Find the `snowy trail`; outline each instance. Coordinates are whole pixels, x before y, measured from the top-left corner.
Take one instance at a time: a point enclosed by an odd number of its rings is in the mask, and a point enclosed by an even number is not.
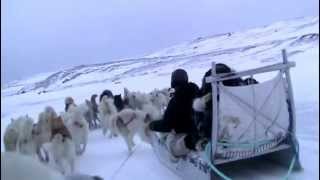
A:
[[[137,145],[135,150],[132,155],[128,159],[128,153],[127,148],[123,140],[119,137],[111,139],[103,136],[101,130],[96,130],[90,134],[88,148],[84,155],[78,159],[78,163],[77,167],[78,171],[91,174],[96,174],[101,176],[107,179],[113,180],[128,179],[147,177],[151,179],[157,179],[162,176],[165,179],[170,179],[174,180],[179,178],[170,171],[162,166],[154,154],[150,146],[142,142],[137,138],[135,140]],[[121,163],[126,162],[123,164]]]

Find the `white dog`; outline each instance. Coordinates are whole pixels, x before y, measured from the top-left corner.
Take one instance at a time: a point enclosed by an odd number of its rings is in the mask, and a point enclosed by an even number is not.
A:
[[[150,115],[140,110],[124,109],[115,116],[113,116],[112,120],[114,128],[115,128],[124,139],[127,145],[129,153],[131,153],[135,144],[133,140],[135,134],[139,134],[141,139],[146,142],[150,144],[149,134],[148,136],[147,127],[148,124],[151,120]]]
[[[22,116],[16,119],[15,121],[13,118],[11,124],[8,125],[5,132],[4,137],[5,150],[8,151],[15,151],[28,155],[35,155],[36,149],[35,144],[32,138],[33,138],[32,134],[33,128],[33,119],[26,115],[27,116]]]
[[[116,132],[112,125],[112,120],[111,122],[112,117],[116,115],[117,114],[117,110],[114,104],[114,100],[111,98],[106,97],[108,96],[103,96],[98,108],[99,108],[99,114],[101,122],[103,135],[106,135],[108,129],[110,129],[110,136],[108,137],[116,136]]]
[[[95,120],[94,108],[93,105],[90,101],[86,99],[85,102],[79,105],[77,105],[74,101],[72,97],[66,97],[65,100],[65,112],[69,112],[70,107],[71,108],[75,108],[78,109],[79,112],[81,112],[84,118],[87,122],[89,126],[89,128],[94,126],[93,125]],[[65,116],[64,114],[61,115]]]
[[[1,152],[1,180],[58,180],[104,180],[97,176],[92,176],[81,174],[75,174],[67,176],[66,177],[57,171],[45,165],[36,159],[31,157],[12,152]]]
[[[141,111],[145,112],[144,113],[149,115],[150,117],[150,119],[151,121],[158,120],[162,119],[162,115],[161,110],[158,109],[154,104],[150,103],[142,105],[142,107]]]
[[[167,97],[169,100],[170,98],[170,89],[172,89],[167,87],[159,90],[154,90],[161,93]]]
[[[72,106],[72,105],[68,107],[67,115],[66,115],[61,118],[66,118],[68,119],[64,119],[65,124],[69,131],[70,131],[72,139],[74,142],[76,147],[76,151],[77,155],[79,155],[83,154],[86,148],[88,139],[89,131],[89,127],[88,123],[84,118],[82,108],[77,106]]]
[[[42,144],[50,141],[52,134],[52,124],[54,119],[58,117],[57,114],[53,108],[49,106],[45,107],[44,111],[40,113],[38,117],[38,121],[36,125],[36,130],[38,134],[36,137],[39,144],[39,145],[43,145]]]
[[[35,155],[36,151],[35,143],[34,143],[33,139],[33,135],[32,133],[34,121],[30,117],[26,116],[25,115],[25,120],[21,130],[20,131],[18,140],[19,152],[30,155]]]
[[[59,133],[55,135],[52,140],[51,145],[50,151],[53,157],[54,162],[57,166],[58,170],[63,174],[67,174],[67,172],[70,172],[70,173],[74,172],[74,166],[76,155],[75,146],[71,138],[67,137],[64,137]],[[69,167],[68,169],[65,164],[67,163]]]
[[[11,119],[11,123],[7,126],[5,131],[4,134],[4,141],[5,151],[17,151],[17,146],[19,134],[20,127],[22,122],[21,119],[18,118],[17,120]]]
[[[157,107],[161,113],[163,113],[166,107],[167,106],[169,101],[169,97],[166,97],[165,94],[157,90],[155,90],[150,93],[151,97],[150,99],[153,105]]]
[[[139,109],[141,110],[143,105],[151,103],[151,98],[149,94],[147,94],[139,92],[131,92],[126,88],[124,88],[124,99],[127,103],[128,102],[129,107],[133,109]]]
[[[36,145],[36,151],[38,156],[41,161],[48,162],[49,160],[48,154],[43,147],[44,145],[45,144],[50,142],[52,138],[52,133],[54,121],[55,120],[58,118],[57,114],[53,108],[49,106],[48,106],[46,107],[45,107],[44,111],[39,114],[37,123],[34,127],[33,132],[33,139]],[[41,149],[44,151],[45,155],[45,157],[44,158],[41,154]]]

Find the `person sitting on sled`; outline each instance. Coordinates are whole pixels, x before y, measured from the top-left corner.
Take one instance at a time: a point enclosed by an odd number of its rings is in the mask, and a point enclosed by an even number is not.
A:
[[[198,133],[199,139],[207,141],[211,140],[212,130],[212,89],[211,84],[210,82],[206,82],[206,78],[211,76],[212,70],[210,67],[209,71],[208,69],[202,79],[202,83],[199,95],[199,97],[194,100],[193,109],[194,107],[194,121],[196,125]],[[242,86],[252,84],[256,84],[259,82],[252,78],[248,78],[244,80],[240,78],[232,78],[234,79],[230,79],[222,81],[223,86]],[[237,73],[225,64],[221,63],[217,63],[219,64],[216,64],[216,74]]]
[[[186,71],[182,69],[177,69],[172,73],[171,80],[171,86],[175,91],[173,96],[169,102],[164,114],[163,119],[161,120],[151,122],[149,125],[150,130],[159,132],[168,133],[167,140],[168,145],[170,150],[174,156],[179,156],[187,154],[191,150],[195,150],[195,144],[194,140],[197,135],[197,131],[193,119],[193,112],[192,105],[193,101],[199,94],[199,87],[194,83],[188,81],[188,76]]]

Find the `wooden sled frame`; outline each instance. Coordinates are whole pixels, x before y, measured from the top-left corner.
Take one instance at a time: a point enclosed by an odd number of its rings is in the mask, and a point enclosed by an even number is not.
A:
[[[212,87],[212,104],[213,102],[212,111],[212,135],[211,140],[212,144],[211,151],[211,162],[216,165],[223,164],[239,160],[252,158],[260,156],[265,156],[269,159],[283,165],[289,167],[292,157],[297,156],[296,160],[294,164],[294,169],[300,170],[302,168],[299,159],[298,148],[298,142],[296,138],[296,119],[295,106],[292,87],[290,74],[289,69],[295,66],[295,62],[289,62],[287,59],[286,51],[282,49],[282,54],[283,62],[259,68],[234,73],[216,74],[215,62],[212,63],[212,76],[206,78],[206,82],[211,83]],[[253,77],[253,75],[270,72],[274,71],[280,71],[280,72],[284,79],[287,84],[286,89],[287,100],[289,116],[289,127],[288,131],[290,135],[286,137],[282,144],[272,149],[267,150],[263,152],[256,153],[243,157],[228,161],[229,160],[222,161],[217,160],[216,155],[218,143],[219,115],[219,103],[218,99],[219,95],[219,91],[222,91],[223,89],[220,85],[223,80],[233,79],[245,76]],[[253,107],[255,112],[261,114],[261,112]],[[214,175],[210,175],[213,177]]]

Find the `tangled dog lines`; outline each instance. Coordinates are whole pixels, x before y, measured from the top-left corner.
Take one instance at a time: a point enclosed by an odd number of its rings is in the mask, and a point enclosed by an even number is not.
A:
[[[88,143],[88,136],[91,129],[96,129],[100,127],[103,135],[111,138],[115,138],[121,136],[127,146],[129,154],[131,153],[135,145],[133,136],[138,135],[145,143],[151,143],[150,138],[150,132],[147,126],[152,121],[161,119],[164,111],[170,99],[169,89],[155,90],[149,93],[136,92],[132,92],[125,88],[123,98],[121,94],[113,96],[112,92],[108,90],[103,91],[100,96],[98,104],[96,101],[97,95],[92,95],[90,100],[86,100],[81,104],[76,104],[76,101],[71,97],[65,97],[65,111],[58,115],[54,108],[50,106],[46,106],[43,111],[39,113],[37,122],[27,115],[12,119],[10,124],[7,127],[4,134],[4,140],[5,152],[1,156],[1,162],[6,161],[6,168],[2,169],[6,175],[5,179],[12,180],[16,178],[23,177],[23,173],[16,177],[15,169],[19,164],[28,163],[29,175],[32,174],[31,179],[50,179],[55,176],[70,180],[79,178],[85,180],[98,180],[103,178],[96,176],[92,176],[74,173],[76,157],[84,154]],[[39,174],[39,169],[43,169],[42,173]]]

